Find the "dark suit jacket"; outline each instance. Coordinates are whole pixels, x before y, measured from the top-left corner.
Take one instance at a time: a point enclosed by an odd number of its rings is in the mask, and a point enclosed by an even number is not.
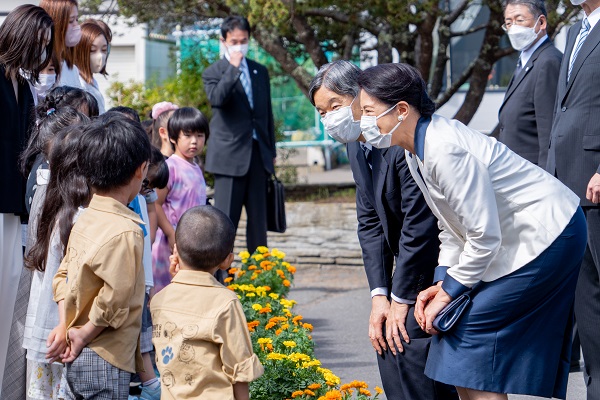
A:
[[[202,77],[207,95],[212,108],[213,115],[210,124],[210,136],[208,141],[205,167],[208,172],[230,176],[244,176],[249,170],[253,144],[253,130],[256,130],[259,140],[261,155],[265,170],[270,174],[274,173],[273,159],[276,155],[275,148],[274,126],[271,102],[269,76],[265,67],[251,60],[247,59],[252,87],[254,108],[252,109],[240,80],[241,71],[224,58],[213,64],[205,70]]]
[[[0,119],[1,123],[0,132],[0,187],[2,191],[0,198],[0,213],[12,213],[22,215],[26,215],[25,204],[25,179],[19,171],[19,157],[26,144],[30,129],[33,124],[33,111],[34,103],[32,94],[28,83],[19,82],[18,91],[19,98],[17,103],[11,79],[6,79],[4,66],[0,65]]]
[[[358,234],[370,290],[385,286],[401,299],[415,300],[418,293],[432,284],[439,253],[439,244],[437,222],[427,205],[420,190],[411,175],[405,160],[404,149],[398,146],[382,150],[372,149],[372,172],[369,167],[359,143],[355,142],[347,145],[348,155],[357,189],[356,197],[358,224]],[[392,278],[393,259],[396,256],[396,269]]]
[[[582,206],[599,206],[586,200],[586,192],[589,181],[596,172],[600,172],[600,90],[597,85],[600,80],[600,24],[596,25],[589,34],[582,46],[575,61],[569,82],[567,76],[570,57],[581,27],[581,21],[570,27],[567,37],[567,43],[558,82],[555,110],[547,167],[548,172],[555,175],[566,185],[580,197]]]
[[[552,124],[557,85],[562,57],[562,53],[554,47],[550,40],[546,40],[534,52],[518,76],[513,76],[509,85],[503,102],[499,111],[499,135],[498,139],[522,157],[535,164],[545,168]]]

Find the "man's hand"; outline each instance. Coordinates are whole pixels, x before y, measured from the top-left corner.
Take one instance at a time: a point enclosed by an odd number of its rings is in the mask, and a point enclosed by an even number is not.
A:
[[[400,334],[406,343],[410,343],[410,339],[406,330],[405,325],[410,305],[396,302],[392,300],[391,303],[390,310],[386,324],[386,334],[387,342],[390,343],[390,349],[395,356],[397,354],[396,349],[392,344],[392,342],[396,344],[397,349],[401,352],[403,352],[403,347],[400,338]]]
[[[433,299],[441,287],[441,281],[440,284],[432,286],[425,290],[420,292],[417,298],[414,310],[415,318],[421,329],[425,331],[425,315],[424,311],[429,302]]]
[[[588,184],[586,195],[586,198],[593,203],[600,203],[600,173],[595,173],[592,177]]]
[[[238,51],[232,51],[228,49],[229,54],[230,58],[229,60],[231,65],[236,66],[234,67],[239,68],[241,64],[241,62],[244,56],[242,52]]]
[[[429,303],[426,307],[424,312],[425,318],[425,332],[432,335],[438,334],[438,331],[433,328],[432,323],[439,313],[446,305],[452,301],[452,298],[440,286],[439,290],[433,299]]]
[[[56,361],[60,361],[64,355],[65,351],[67,347],[66,336],[66,328],[63,323],[59,323],[50,333],[48,337],[46,345],[48,349],[46,354],[46,358],[49,364],[53,363]]]
[[[390,304],[386,296],[380,295],[372,297],[372,308],[369,323],[369,337],[374,348],[380,356],[387,348],[387,345],[383,331],[383,324],[389,316]]]

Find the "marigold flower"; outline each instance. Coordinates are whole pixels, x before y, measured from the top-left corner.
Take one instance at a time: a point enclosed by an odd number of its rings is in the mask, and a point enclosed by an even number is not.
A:
[[[281,327],[282,330],[285,330],[289,328],[289,324],[283,324]]]
[[[270,291],[272,290],[270,286],[262,286],[262,288],[266,291]]]
[[[363,388],[359,388],[359,393],[363,394],[370,397],[371,396],[371,392],[368,390]]]
[[[249,267],[248,265],[248,270],[252,271],[257,269],[258,268],[254,265],[250,265]]]
[[[294,398],[304,395],[304,392],[300,390],[301,391],[294,391],[291,395],[292,398]]]
[[[297,303],[293,300],[281,299],[280,302],[281,305],[286,308],[290,308],[292,307]]]
[[[283,286],[287,287],[291,286],[291,282],[289,280],[285,279],[285,281],[284,279],[282,283],[283,285]]]
[[[288,357],[284,354],[278,353],[271,353],[267,355],[267,359],[270,360],[282,360],[287,358]]]
[[[273,328],[276,324],[274,322],[270,322],[265,325],[265,329],[269,330],[269,329]]]
[[[315,396],[315,393],[312,391],[308,389],[305,389],[304,394],[311,396]]]
[[[232,291],[233,291],[237,290],[231,286],[229,286],[225,287]]]
[[[381,394],[383,393],[383,389],[377,386],[374,387],[376,388],[374,388],[377,394]]]
[[[260,344],[272,343],[272,339],[270,338],[258,338],[257,342]]]
[[[304,328],[312,332],[314,328],[312,324],[308,323],[304,323],[302,324],[303,328]]]
[[[310,361],[310,356],[309,356],[305,354],[296,352],[289,355],[288,354],[288,358],[292,361],[296,362],[305,361]]]
[[[253,256],[252,254],[252,259],[253,259],[257,261],[263,260],[263,255],[259,254],[254,254]]]
[[[307,362],[303,362],[302,367],[303,368],[310,368],[315,366],[318,367],[322,364],[321,363],[320,361],[315,359],[316,360],[314,360]]]
[[[284,272],[282,271],[284,270],[278,269],[276,271],[277,275],[283,279],[285,276]]]
[[[275,333],[278,337],[282,332],[282,329],[280,328],[278,328],[275,332]]]
[[[291,348],[296,347],[296,342],[294,341],[283,341],[284,346]]]
[[[269,313],[273,310],[269,307],[265,307],[260,310],[259,311],[260,314],[264,314]]]
[[[241,259],[241,262],[244,264],[248,263],[248,258],[243,258],[245,259]]]
[[[274,349],[273,345],[271,343],[267,343],[266,346],[269,351],[273,351]]]
[[[256,320],[252,321],[247,323],[248,327],[253,329],[254,328],[260,325],[260,322]]]
[[[286,269],[287,269],[289,273],[294,274],[296,273],[296,269],[295,267],[290,265],[291,266],[286,267]]]
[[[259,311],[263,308],[261,304],[256,303],[252,305],[252,309],[256,310],[254,311]]]
[[[303,319],[303,316],[302,315],[299,315],[295,316],[292,320],[295,326],[296,325],[297,325],[299,321]]]
[[[290,317],[292,316],[292,314],[289,310],[289,308],[288,310],[287,308],[283,310],[285,316]]]
[[[238,270],[238,268],[232,267],[234,268],[230,268],[228,273],[231,275],[234,275]]]
[[[309,384],[308,389],[314,390],[318,390],[317,389],[321,388],[321,384],[315,383],[314,383],[310,385]]]
[[[255,297],[256,295],[255,293],[249,292],[251,293],[246,293],[246,297]]]
[[[228,277],[224,279],[224,283],[228,283],[232,281],[233,279],[232,277]]]
[[[246,271],[242,270],[240,272],[239,270],[238,277],[243,277],[241,276],[245,275]]]
[[[286,254],[285,253],[281,251],[276,248],[274,248],[271,252],[272,255],[277,258],[281,260],[281,259],[285,258]]]
[[[342,398],[342,394],[340,391],[336,390],[334,390],[327,392],[324,396],[326,400],[341,400]]]
[[[280,296],[276,293],[270,293],[269,296],[270,297],[275,300],[277,300],[279,297]]]
[[[250,258],[250,253],[247,251],[242,251],[237,255],[242,259],[246,259]]]
[[[269,252],[269,251],[268,247],[264,246],[258,246],[256,250],[257,251],[262,254]]]

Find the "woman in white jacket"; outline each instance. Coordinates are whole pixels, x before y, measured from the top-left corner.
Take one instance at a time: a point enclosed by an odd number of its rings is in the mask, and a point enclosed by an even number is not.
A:
[[[403,146],[413,176],[423,191],[426,201],[439,221],[441,246],[435,285],[420,294],[415,309],[416,319],[426,332],[436,334],[431,322],[451,300],[468,291],[472,300],[462,316],[451,330],[435,337],[432,341],[425,372],[431,379],[456,386],[462,400],[507,399],[506,392],[565,399],[569,367],[574,292],[586,242],[585,220],[576,195],[545,171],[515,154],[502,144],[456,121],[433,115],[435,107],[426,92],[426,85],[415,68],[405,64],[384,64],[364,70],[359,77],[362,133],[367,141],[376,147]]]

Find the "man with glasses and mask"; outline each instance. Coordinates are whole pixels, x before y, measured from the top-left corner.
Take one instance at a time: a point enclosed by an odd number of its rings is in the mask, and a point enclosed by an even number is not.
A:
[[[363,255],[363,260],[372,298],[372,306],[369,324],[369,337],[376,352],[379,370],[387,399],[433,400],[438,399],[453,400],[458,398],[454,388],[434,381],[425,376],[424,369],[431,337],[421,330],[415,320],[414,305],[419,289],[432,284],[438,259],[439,245],[437,221],[428,207],[419,188],[411,176],[402,148],[397,146],[381,150],[367,143],[361,134],[358,77],[360,69],[349,61],[339,60],[321,67],[309,86],[309,98],[320,114],[326,132],[334,139],[347,145],[348,155],[356,185],[356,198],[359,240]],[[380,135],[370,143],[385,141],[392,135]],[[365,138],[370,131],[365,128]]]
[[[543,0],[508,0],[505,7],[503,28],[506,32],[513,48],[521,53],[513,76],[509,84],[499,112],[498,139],[513,151],[529,161],[544,168],[546,164],[552,124],[556,91],[562,55],[551,42],[546,32],[547,14]]]
[[[600,90],[597,85],[600,68],[600,0],[570,0],[573,5],[581,5],[584,12],[583,19],[572,26],[568,31],[564,57],[559,75],[553,125],[546,169],[578,195],[587,220],[588,234],[588,242],[577,284],[575,296],[575,312],[584,361],[584,381],[587,387],[587,400],[600,400],[600,302],[600,128]]]

